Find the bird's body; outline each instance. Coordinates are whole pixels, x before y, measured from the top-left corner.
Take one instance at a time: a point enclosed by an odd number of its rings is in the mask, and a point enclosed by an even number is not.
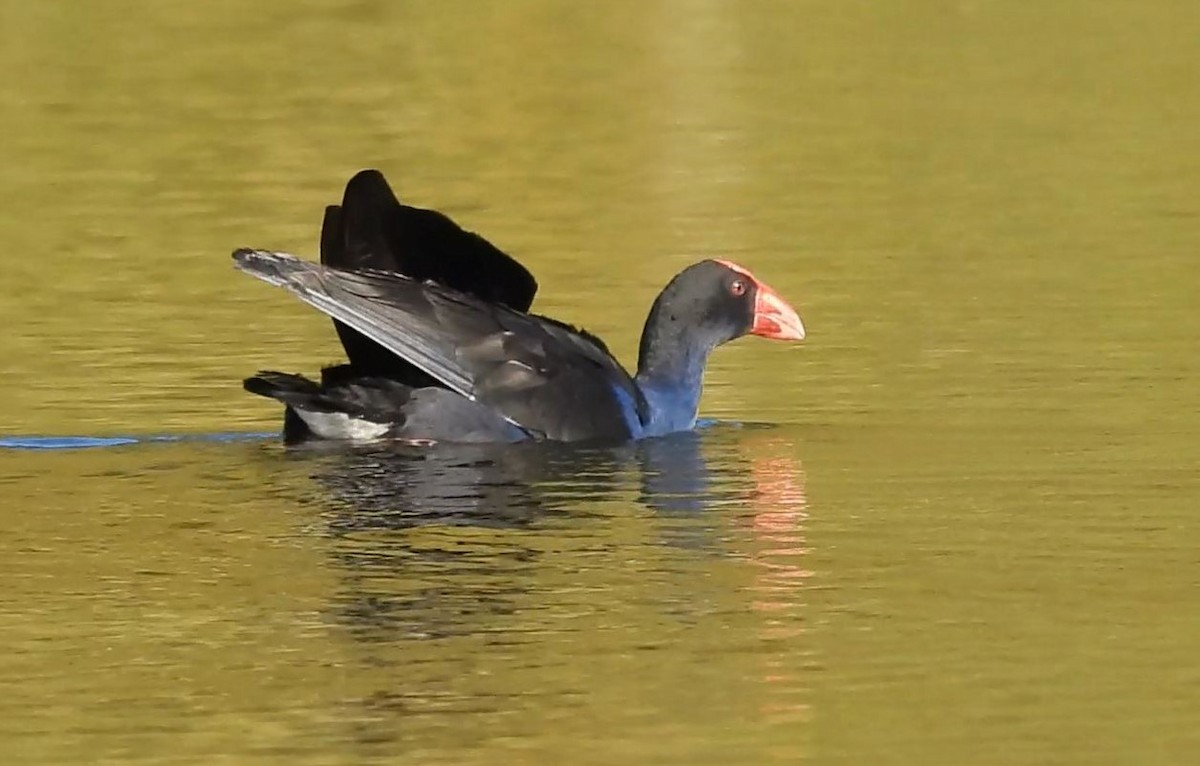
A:
[[[440,214],[400,205],[379,173],[366,170],[350,181],[342,207],[327,210],[322,238],[321,265],[281,253],[244,249],[233,254],[238,268],[290,292],[335,320],[349,363],[324,370],[320,384],[294,375],[266,371],[246,380],[248,391],[280,400],[288,407],[286,438],[365,439],[392,438],[441,441],[513,441],[532,438],[566,441],[625,441],[689,429],[695,425],[704,364],[716,345],[749,332],[784,339],[802,339],[804,330],[795,311],[747,271],[729,262],[703,261],[679,273],[657,298],[644,327],[637,375],[629,375],[598,338],[563,323],[528,312],[537,284],[521,264]]]

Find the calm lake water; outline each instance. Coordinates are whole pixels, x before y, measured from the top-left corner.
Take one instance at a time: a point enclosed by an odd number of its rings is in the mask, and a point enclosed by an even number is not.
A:
[[[640,2],[54,2],[0,2],[3,291],[0,296],[0,436],[183,436],[80,451],[0,450],[0,747],[9,763],[468,764],[1192,764],[1200,747],[1200,398],[1197,394],[1200,262],[1200,15],[1194,2]],[[326,318],[230,268],[229,251],[245,244],[315,256],[322,208],[361,167],[381,167],[406,201],[442,209],[524,261],[542,282],[536,309],[589,327],[631,364],[647,306],[673,272],[702,256],[729,257],[751,268],[799,308],[810,334],[801,347],[745,339],[716,353],[702,411],[713,423],[697,433],[620,449],[284,450],[274,438],[210,439],[277,430],[278,408],[240,391],[240,378],[262,367],[311,373],[341,354]]]

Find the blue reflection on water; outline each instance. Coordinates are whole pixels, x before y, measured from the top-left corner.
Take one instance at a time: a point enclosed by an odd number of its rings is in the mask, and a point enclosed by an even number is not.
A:
[[[277,432],[226,432],[224,433],[189,435],[157,435],[97,437],[91,436],[16,436],[0,437],[0,448],[7,449],[34,450],[60,450],[83,449],[124,446],[143,443],[182,442],[232,442],[253,441],[278,437]],[[697,429],[704,429],[716,425],[717,421],[709,419],[703,419],[697,422]]]
[[[182,442],[237,442],[258,440],[277,437],[276,433],[244,432],[229,432],[225,433],[190,435],[158,435],[136,436],[95,437],[87,436],[20,436],[0,437],[0,448],[27,450],[60,450],[83,449],[122,446],[145,443]]]

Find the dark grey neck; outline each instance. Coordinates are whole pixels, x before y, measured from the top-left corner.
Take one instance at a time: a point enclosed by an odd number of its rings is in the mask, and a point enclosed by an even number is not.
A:
[[[640,340],[638,363],[638,378],[679,381],[694,377],[698,380],[702,373],[709,354],[717,343],[708,343],[704,332],[677,315],[671,305],[679,301],[675,296],[677,278],[657,297],[647,317]]]
[[[708,357],[717,343],[708,341],[704,333],[673,316],[661,295],[651,311],[643,331],[640,346],[636,381],[646,399],[650,409],[647,435],[691,428],[696,418],[702,386],[703,376]]]
[[[698,384],[703,374],[712,347],[702,343],[698,343],[685,332],[677,333],[658,332],[654,334],[647,343],[647,333],[643,334],[639,355],[637,374],[638,380],[651,380],[664,383],[686,384],[692,382]]]

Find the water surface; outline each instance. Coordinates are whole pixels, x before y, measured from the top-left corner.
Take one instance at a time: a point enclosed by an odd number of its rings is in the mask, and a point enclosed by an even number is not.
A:
[[[1196,362],[1200,176],[1197,15],[1189,2],[1061,2],[1045,8],[998,2],[792,3],[305,3],[0,3],[4,285],[0,309],[0,436],[182,437],[95,449],[0,452],[0,517],[5,527],[0,604],[0,745],[19,763],[914,763],[1190,763],[1200,743],[1200,630]],[[713,357],[702,410],[716,424],[692,435],[618,449],[285,450],[272,439],[210,440],[212,434],[274,432],[278,410],[240,390],[239,379],[261,367],[311,373],[341,353],[325,318],[230,268],[229,251],[245,244],[315,255],[321,212],[358,168],[381,167],[406,201],[440,208],[527,263],[542,283],[536,309],[589,327],[631,363],[646,307],[671,274],[699,257],[729,257],[751,268],[801,310],[810,338],[799,348],[747,338]]]

